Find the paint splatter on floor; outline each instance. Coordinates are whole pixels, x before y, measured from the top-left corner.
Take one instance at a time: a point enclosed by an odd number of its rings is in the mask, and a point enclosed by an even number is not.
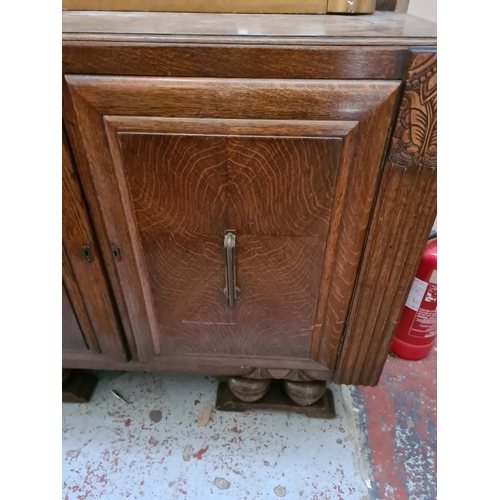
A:
[[[435,500],[437,496],[436,457],[437,424],[436,351],[435,350],[426,358],[419,361],[409,361],[394,357],[388,357],[379,385],[374,388],[352,388],[351,392],[355,403],[359,410],[359,426],[365,430],[370,451],[369,458],[373,472],[375,487],[370,498],[389,500]]]
[[[206,448],[200,448],[200,450],[192,454],[193,458],[198,459],[196,460],[201,460],[203,456],[207,451],[208,450],[208,446],[204,447]]]
[[[197,426],[198,408],[215,403],[218,378],[181,374],[99,372],[100,380],[90,404],[63,404],[63,499],[80,500],[85,498],[169,500],[186,499],[219,499],[244,500],[289,498],[307,500],[362,500],[370,498],[371,473],[363,450],[363,440],[355,421],[349,394],[346,388],[331,385],[338,417],[332,420],[312,419],[293,413],[259,411],[235,413],[213,411],[210,422],[204,427]],[[115,398],[110,389],[114,389],[134,404],[128,405]],[[161,418],[150,418],[153,412],[161,412]]]
[[[81,405],[63,404],[63,499],[80,500],[94,498],[120,498],[162,500],[213,498],[237,500],[288,498],[310,500],[436,500],[436,355],[434,351],[427,359],[412,363],[398,358],[388,358],[379,386],[375,388],[340,387],[331,385],[338,416],[335,420],[317,420],[294,414],[258,411],[243,413],[214,412],[207,427],[198,426],[196,405],[214,404],[218,378],[191,375],[103,372],[99,374],[101,380],[90,403]],[[127,405],[113,397],[109,391],[115,387],[136,404]]]

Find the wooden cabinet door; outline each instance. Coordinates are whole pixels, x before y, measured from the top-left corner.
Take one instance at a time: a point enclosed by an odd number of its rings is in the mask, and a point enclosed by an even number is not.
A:
[[[327,378],[333,367],[351,296],[400,81],[351,81],[116,77],[66,75],[73,108],[86,158],[78,168],[86,169],[87,188],[95,191],[99,206],[92,207],[105,228],[107,243],[119,246],[122,260],[116,263],[116,294],[122,294],[141,362],[152,368],[242,374],[261,368],[277,370],[297,369],[315,371],[315,378]],[[239,291],[233,308],[228,301],[224,244],[228,230],[234,235],[235,284]]]
[[[85,351],[88,349],[86,340],[81,329],[70,301],[65,287],[63,282],[62,291],[62,345],[63,353],[66,351]]]
[[[62,159],[62,180],[63,216],[62,227],[63,239],[62,272],[63,281],[62,292],[62,341],[63,367],[106,367],[106,360],[114,362],[127,360],[126,353],[103,268],[86,209],[80,186],[73,165],[71,155],[66,138],[63,132]]]

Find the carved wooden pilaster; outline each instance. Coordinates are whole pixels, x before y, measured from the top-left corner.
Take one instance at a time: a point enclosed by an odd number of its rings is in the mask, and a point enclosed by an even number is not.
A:
[[[411,51],[404,86],[387,158],[383,167],[379,189],[368,233],[352,302],[334,375],[335,383],[366,385],[377,385],[409,291],[430,231],[436,216],[437,118],[437,53],[429,51]]]

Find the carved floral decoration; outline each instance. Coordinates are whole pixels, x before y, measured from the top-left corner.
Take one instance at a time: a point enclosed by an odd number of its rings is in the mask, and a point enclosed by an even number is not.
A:
[[[430,168],[437,168],[437,53],[424,53],[422,54],[414,54],[407,77],[397,120],[393,134],[391,149],[388,157],[393,165],[404,168],[424,166]]]

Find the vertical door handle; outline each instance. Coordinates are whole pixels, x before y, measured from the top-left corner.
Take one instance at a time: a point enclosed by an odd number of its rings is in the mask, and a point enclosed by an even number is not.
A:
[[[231,308],[235,306],[236,299],[239,294],[239,290],[236,286],[235,250],[236,238],[235,232],[231,230],[226,230],[224,238],[224,249],[225,275],[226,287],[223,292],[228,300],[228,304]]]

